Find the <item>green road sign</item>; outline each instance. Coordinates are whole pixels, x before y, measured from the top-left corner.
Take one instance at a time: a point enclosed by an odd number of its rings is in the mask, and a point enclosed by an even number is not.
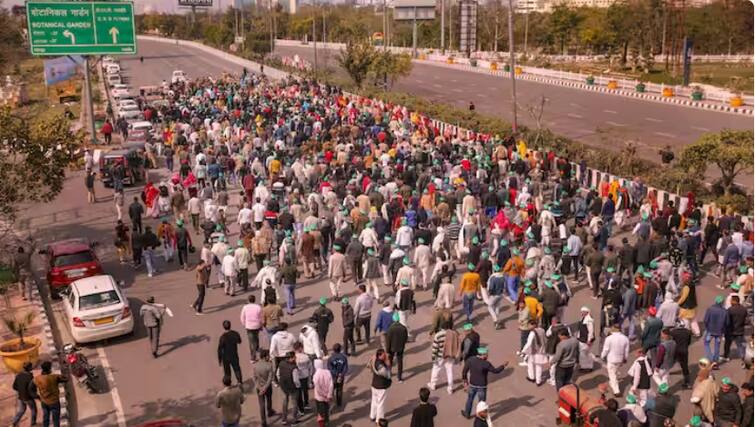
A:
[[[79,54],[89,55],[110,54],[136,54],[136,37],[132,2],[93,2],[49,1],[30,1],[26,3],[29,37],[32,55],[56,55]]]

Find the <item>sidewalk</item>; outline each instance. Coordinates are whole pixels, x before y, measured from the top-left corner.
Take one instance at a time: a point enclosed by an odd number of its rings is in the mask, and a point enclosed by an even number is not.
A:
[[[34,322],[26,334],[39,338],[42,342],[40,349],[40,363],[44,360],[53,360],[53,354],[55,350],[50,347],[51,343],[48,339],[46,333],[49,329],[49,324],[42,308],[37,291],[31,301],[24,301],[14,285],[10,291],[10,310],[2,301],[0,310],[0,317],[10,316],[15,312],[19,314],[31,311],[35,313]],[[12,386],[16,374],[9,371],[4,364],[0,364],[0,425],[5,426],[10,425],[16,409],[16,394]],[[16,337],[5,326],[4,322],[0,322],[0,337],[3,341]],[[22,421],[22,425],[28,425],[30,415],[28,409]],[[38,366],[35,366],[34,375],[39,373]],[[38,415],[38,422],[41,422],[41,410]]]

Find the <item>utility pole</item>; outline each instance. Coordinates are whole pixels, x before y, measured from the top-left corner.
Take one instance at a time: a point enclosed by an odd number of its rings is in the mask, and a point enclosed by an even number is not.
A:
[[[512,101],[513,113],[512,130],[515,135],[517,131],[517,110],[516,87],[515,70],[516,62],[514,54],[513,8],[513,0],[508,0],[508,24],[509,44],[510,66],[510,73],[512,88]]]
[[[86,105],[88,117],[91,136],[91,143],[96,145],[97,141],[97,136],[94,117],[93,112],[93,95],[91,83],[90,72],[90,57],[85,55],[85,61],[84,65],[85,69],[85,82],[87,97],[87,101]]]
[[[449,50],[453,52],[453,39],[454,41],[453,32],[453,0],[449,0]]]
[[[313,3],[312,29],[312,34],[314,54],[314,78],[317,82],[318,66],[317,50],[316,33],[316,16],[317,18],[316,9],[316,4]]]
[[[412,33],[413,43],[412,58],[417,58],[417,21],[416,16],[417,10],[416,5],[413,9],[413,16]]]
[[[528,37],[529,15],[530,9],[528,5],[528,7],[525,13],[525,22],[524,43],[524,54],[525,58],[527,58],[528,46]]]
[[[440,10],[441,16],[441,39],[440,43],[441,53],[445,54],[445,0],[440,0],[441,6]]]

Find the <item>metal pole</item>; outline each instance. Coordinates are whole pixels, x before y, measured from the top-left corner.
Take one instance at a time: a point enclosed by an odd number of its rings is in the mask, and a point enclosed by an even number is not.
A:
[[[388,21],[387,12],[387,0],[383,0],[383,23],[382,21],[383,29],[383,50],[387,50],[387,19]]]
[[[91,140],[92,144],[97,144],[97,137],[94,117],[93,112],[93,95],[91,83],[90,72],[89,63],[90,65],[89,56],[85,56],[85,82],[87,98],[87,105],[86,105],[89,122],[90,131],[91,135]]]
[[[417,58],[417,27],[416,14],[417,10],[416,5],[413,9],[413,26],[412,30],[413,44],[413,52],[412,56],[413,58]]]
[[[527,57],[528,47],[528,28],[529,22],[528,24],[529,18],[528,20],[529,14],[529,5],[525,15],[525,23],[524,44],[524,54],[525,58]]]
[[[508,0],[508,25],[509,43],[510,67],[510,73],[512,88],[512,101],[513,113],[512,130],[515,134],[517,131],[517,110],[516,87],[515,70],[516,62],[514,54],[513,9],[513,0]]]
[[[440,43],[441,53],[444,54],[445,52],[445,0],[440,0],[441,6],[441,30],[440,28],[441,34],[441,39]]]
[[[453,0],[450,0],[449,3],[449,50],[453,52],[453,28],[454,30],[453,21]]]
[[[317,48],[316,37],[316,11],[313,7],[313,12],[312,35],[313,40],[314,58],[314,77],[315,81],[317,80],[318,68]],[[314,4],[312,5],[317,7]]]

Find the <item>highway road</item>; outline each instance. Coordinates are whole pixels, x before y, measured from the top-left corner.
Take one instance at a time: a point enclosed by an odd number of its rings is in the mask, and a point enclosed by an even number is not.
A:
[[[584,143],[612,150],[619,150],[624,146],[618,141],[633,140],[639,144],[638,156],[654,161],[659,161],[658,150],[669,143],[677,153],[686,145],[694,141],[705,132],[712,132],[727,128],[736,129],[753,129],[753,117],[749,116],[697,109],[658,102],[654,102],[524,80],[517,80],[518,122],[528,126],[536,126],[526,108],[539,105],[542,95],[547,99],[543,115],[543,126],[556,133]],[[399,80],[394,86],[395,90],[466,109],[471,101],[479,112],[512,121],[513,111],[510,79],[479,73],[452,69],[447,67],[415,62],[410,75]],[[313,61],[313,50],[311,46],[278,46],[275,53],[291,56],[296,54]],[[318,49],[318,59],[322,62],[323,56],[331,67],[336,68],[336,51],[329,49],[325,55]]]
[[[196,316],[189,307],[195,296],[194,273],[178,270],[177,264],[157,260],[158,275],[149,279],[144,271],[119,264],[112,243],[116,218],[111,191],[96,183],[97,203],[87,204],[82,172],[73,172],[68,177],[63,191],[54,203],[30,205],[19,215],[19,231],[30,232],[43,243],[71,237],[86,237],[99,241],[98,251],[106,272],[125,282],[126,290],[135,314],[149,295],[172,308],[176,316],[168,319],[163,329],[159,358],[152,359],[144,328],[139,325],[133,335],[85,347],[84,351],[102,370],[108,386],[104,394],[90,395],[77,388],[73,402],[74,426],[136,426],[157,419],[180,417],[197,426],[220,425],[214,398],[221,386],[222,371],[216,357],[217,341],[222,332],[221,322],[227,318],[244,337],[241,349],[243,377],[249,378],[251,371],[246,338],[237,318],[247,295],[227,297],[218,289],[210,290],[205,304],[206,316]],[[531,426],[552,426],[557,413],[555,390],[549,386],[538,387],[525,380],[525,369],[517,365],[514,350],[519,338],[514,310],[506,303],[503,313],[507,328],[496,332],[484,307],[477,302],[473,319],[484,343],[490,344],[490,359],[495,365],[507,360],[511,365],[501,374],[492,376],[488,395],[494,421],[501,426],[520,424]],[[405,355],[405,383],[395,382],[388,394],[386,409],[392,425],[406,426],[417,401],[417,390],[429,380],[431,366],[429,328],[431,305],[430,291],[418,291],[418,313],[410,321],[418,339],[408,345]],[[145,58],[143,65],[137,58],[123,58],[121,64],[132,85],[158,84],[175,69],[184,69],[190,77],[239,70],[214,58],[203,58],[188,48],[140,42],[139,51]],[[333,426],[340,426],[347,422],[360,427],[372,426],[368,419],[370,373],[363,368],[376,347],[359,346],[357,356],[350,359],[351,371],[345,387],[346,407],[332,416]],[[297,290],[297,310],[288,320],[295,334],[316,308],[319,297],[328,295],[327,282],[319,280],[303,280]],[[443,387],[432,394],[439,411],[436,426],[468,425],[458,414],[466,397],[458,381],[461,366],[455,367],[457,381],[453,395],[447,395]],[[566,312],[568,321],[576,321],[581,305],[590,306],[597,317],[599,301],[591,299],[584,284],[574,284],[575,295]],[[680,395],[682,400],[678,419],[685,422],[691,414],[689,392],[680,390],[679,368],[672,370],[672,390]],[[576,381],[594,394],[598,384],[607,381],[605,369],[599,368],[592,373],[579,373]],[[60,302],[53,302],[55,334],[62,343],[71,340]],[[241,426],[259,426],[257,402],[253,395],[247,394]],[[706,277],[698,291],[701,307],[706,307],[715,293],[713,277]],[[336,316],[329,337],[329,345],[341,339],[340,305],[329,304]],[[721,370],[738,384],[743,381],[743,372],[736,363],[729,363]],[[702,342],[698,339],[691,348],[690,361],[702,356]],[[139,194],[141,188],[129,188],[126,192],[127,203]],[[159,180],[167,175],[167,170],[150,172],[150,179]],[[281,405],[281,393],[276,388],[273,399],[277,410]],[[43,278],[44,264],[35,259],[38,274]],[[344,289],[353,297],[355,288],[349,282]],[[230,242],[236,240],[237,227],[232,225]],[[316,425],[310,415],[302,425]],[[232,207],[226,217],[235,219],[236,211]],[[145,222],[155,227],[158,221],[151,219]],[[248,391],[253,385],[247,380],[245,386]],[[198,255],[192,254],[191,261],[196,263]],[[200,236],[193,234],[196,243]]]

